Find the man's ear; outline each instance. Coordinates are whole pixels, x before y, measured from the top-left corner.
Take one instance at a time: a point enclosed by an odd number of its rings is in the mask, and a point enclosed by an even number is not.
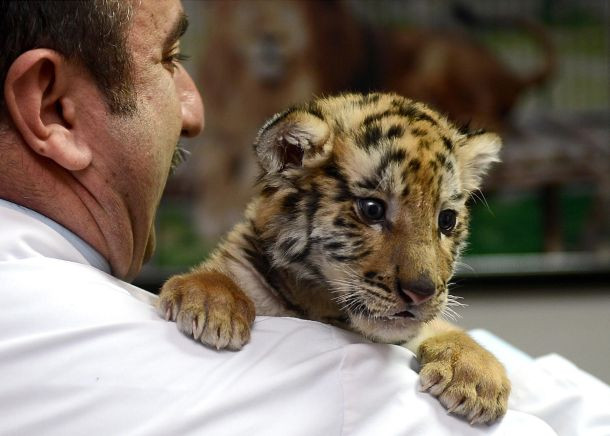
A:
[[[500,161],[499,156],[499,152],[501,148],[501,141],[500,137],[493,133],[484,132],[469,136],[457,149],[456,154],[457,155],[463,189],[469,192],[479,189],[483,177],[492,163]]]
[[[305,159],[323,154],[325,143],[329,140],[330,132],[327,123],[320,118],[305,111],[289,110],[273,117],[262,127],[254,144],[255,150],[259,161],[264,170],[269,173],[275,173],[280,172],[289,167],[301,167]]]
[[[74,100],[70,94],[71,79],[75,67],[57,52],[49,49],[34,49],[21,54],[12,64],[7,73],[4,88],[4,97],[7,110],[15,126],[28,146],[36,153],[50,159],[67,170],[72,171],[82,170],[90,164],[92,155],[89,145],[80,141],[74,129],[77,114]]]

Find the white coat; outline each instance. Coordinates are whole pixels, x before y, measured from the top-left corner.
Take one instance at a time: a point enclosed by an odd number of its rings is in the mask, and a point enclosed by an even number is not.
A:
[[[311,436],[358,435],[365,436],[418,435],[554,435],[554,431],[542,420],[522,411],[511,410],[498,425],[473,427],[456,417],[447,414],[434,397],[420,392],[413,354],[400,347],[369,343],[358,336],[324,324],[288,318],[257,317],[250,343],[240,352],[211,350],[179,333],[175,325],[159,318],[151,306],[155,296],[109,275],[107,262],[81,239],[56,223],[19,206],[0,199],[0,435],[246,435]],[[538,403],[532,408],[546,419]]]

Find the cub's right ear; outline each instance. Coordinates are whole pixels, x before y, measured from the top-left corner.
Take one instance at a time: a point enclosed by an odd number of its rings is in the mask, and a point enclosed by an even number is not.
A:
[[[326,144],[330,135],[330,131],[326,122],[313,114],[295,109],[291,109],[282,113],[277,114],[265,123],[259,132],[254,147],[260,164],[267,173],[275,173],[280,172],[289,167],[297,168],[302,166],[305,160],[324,153]]]
[[[496,134],[486,132],[474,134],[469,136],[464,143],[459,146],[456,152],[460,169],[460,177],[462,182],[462,186],[465,191],[470,192],[479,189],[483,177],[492,163],[500,161],[499,157],[499,153],[501,146],[501,140]]]

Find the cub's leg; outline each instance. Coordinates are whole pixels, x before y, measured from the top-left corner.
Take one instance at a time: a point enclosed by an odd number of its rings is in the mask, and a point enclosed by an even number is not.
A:
[[[440,402],[451,412],[465,417],[471,424],[482,423],[491,423],[504,415],[507,409],[510,384],[503,366],[495,357],[462,331],[448,323],[440,320],[435,320],[425,326],[417,337],[407,345],[416,353],[421,367],[420,374],[421,390],[426,391],[439,398]]]
[[[255,308],[253,303],[232,279],[221,273],[213,271],[204,271],[200,270],[173,277],[164,284],[157,305],[157,312],[168,320],[176,321],[179,329],[186,334],[203,343],[221,349],[226,348],[239,351],[250,339],[250,329],[255,317]]]

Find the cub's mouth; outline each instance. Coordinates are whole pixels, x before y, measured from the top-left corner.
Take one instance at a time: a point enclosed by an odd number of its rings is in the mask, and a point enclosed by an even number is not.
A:
[[[368,316],[362,312],[354,313],[349,316],[351,327],[366,337],[376,342],[398,344],[405,343],[415,336],[422,326],[423,321],[418,320],[412,312],[404,310],[391,315],[372,315]]]
[[[395,313],[377,313],[365,307],[361,307],[354,315],[361,317],[365,317],[373,321],[393,321],[408,320],[412,320],[416,321],[418,317],[415,310],[409,309],[405,310],[401,310]]]
[[[408,310],[404,310],[388,317],[388,318],[393,319],[407,318],[411,318],[414,319],[415,317],[416,316],[412,312]]]

